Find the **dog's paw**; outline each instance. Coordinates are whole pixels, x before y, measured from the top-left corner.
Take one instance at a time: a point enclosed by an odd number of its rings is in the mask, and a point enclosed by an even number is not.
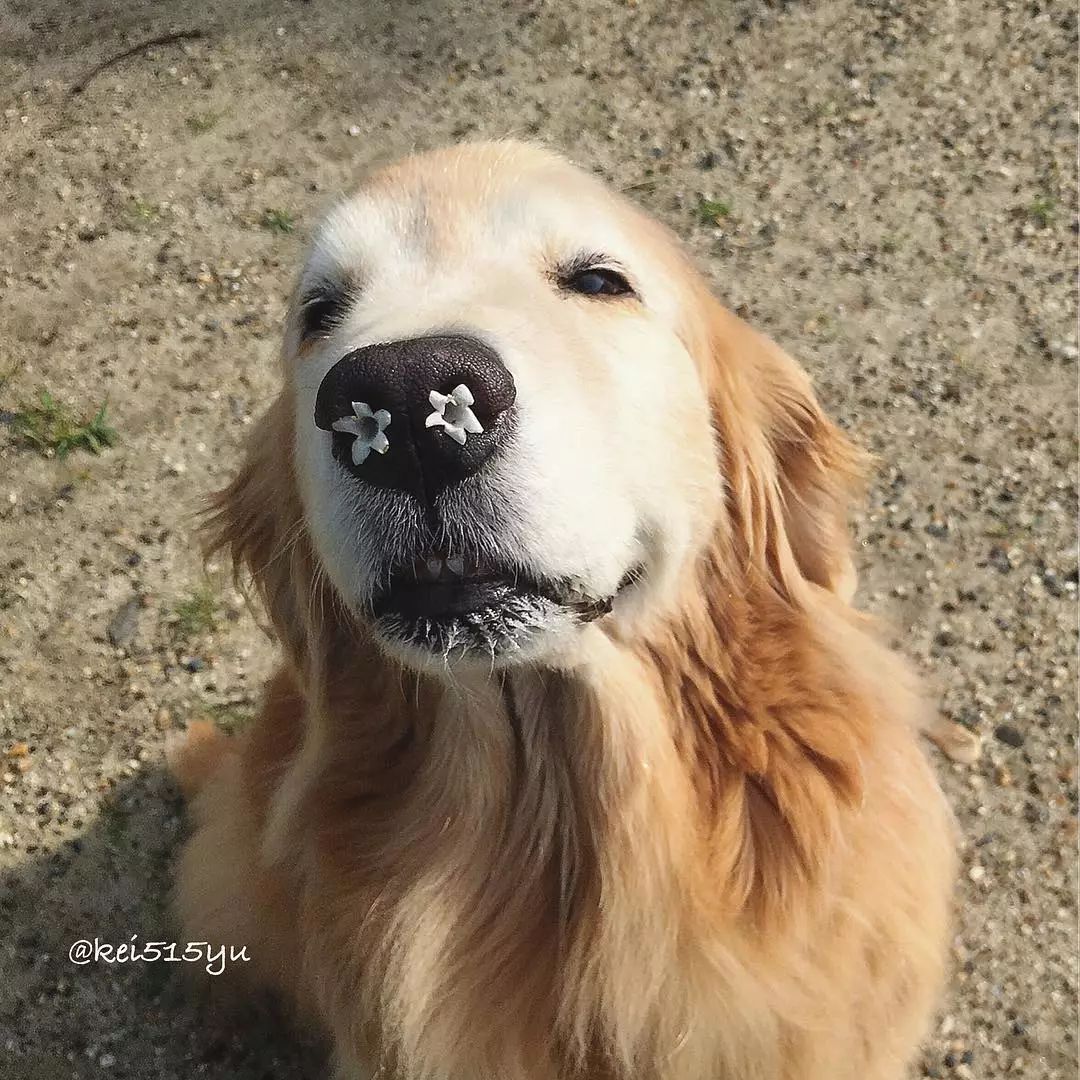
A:
[[[199,720],[190,722],[184,731],[171,734],[167,737],[165,745],[165,757],[167,766],[186,796],[197,794],[216,771],[222,759],[230,750],[230,738],[210,721]]]

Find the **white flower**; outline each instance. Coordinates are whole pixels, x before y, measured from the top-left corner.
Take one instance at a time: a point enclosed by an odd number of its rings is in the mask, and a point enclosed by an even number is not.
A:
[[[373,412],[368,404],[363,402],[351,402],[355,416],[346,416],[332,423],[333,430],[355,435],[352,447],[352,460],[355,465],[360,465],[369,455],[372,450],[384,455],[389,448],[389,441],[384,432],[391,422],[391,415],[385,408]]]
[[[464,445],[468,434],[479,434],[485,430],[470,407],[474,404],[474,397],[465,384],[459,384],[448,396],[433,390],[429,393],[429,401],[435,411],[426,418],[425,427],[442,427],[446,434],[459,444]]]

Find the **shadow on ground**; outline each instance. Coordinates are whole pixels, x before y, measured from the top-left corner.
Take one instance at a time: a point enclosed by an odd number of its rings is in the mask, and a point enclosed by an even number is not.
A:
[[[207,990],[189,980],[203,964],[74,962],[68,956],[73,943],[85,940],[119,944],[138,934],[138,943],[179,940],[168,907],[172,865],[185,831],[182,803],[162,769],[147,769],[106,795],[100,818],[84,834],[49,853],[36,853],[0,878],[0,1018],[0,1076],[5,1080],[54,1080],[105,1075],[143,1080],[182,1076],[246,1080],[305,1080],[323,1075],[322,1054],[269,1005],[231,1006],[225,983],[211,979]]]

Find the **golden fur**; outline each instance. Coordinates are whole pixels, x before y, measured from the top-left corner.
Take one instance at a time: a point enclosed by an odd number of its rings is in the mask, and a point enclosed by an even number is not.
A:
[[[174,763],[196,825],[179,867],[178,909],[189,938],[248,945],[247,977],[275,988],[331,1036],[340,1077],[443,1080],[898,1080],[924,1031],[941,984],[954,858],[950,815],[916,740],[924,709],[909,672],[848,604],[853,582],[845,515],[862,466],[856,450],[820,410],[805,374],[783,352],[720,307],[659,226],[619,203],[648,258],[664,261],[688,313],[679,333],[707,392],[724,492],[667,602],[632,620],[605,619],[580,630],[572,663],[524,664],[495,672],[417,673],[386,657],[336,594],[313,546],[289,449],[296,436],[290,380],[254,435],[237,479],[216,498],[211,540],[252,575],[285,653],[257,721],[236,739],[197,727]],[[463,170],[504,167],[488,146],[465,150]],[[512,161],[524,169],[537,152],[524,147]],[[374,183],[393,188],[402,175],[391,170]],[[435,167],[424,157],[402,167],[414,172]]]

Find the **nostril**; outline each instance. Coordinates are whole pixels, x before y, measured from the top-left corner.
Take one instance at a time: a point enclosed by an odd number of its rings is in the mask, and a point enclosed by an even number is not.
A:
[[[446,405],[442,415],[447,425],[462,426],[475,424],[477,433],[481,432],[482,428],[468,405],[451,400]]]
[[[440,429],[448,436],[460,445],[465,445],[469,434],[482,434],[485,430],[471,407],[475,404],[474,395],[463,382],[446,395],[432,389],[429,394],[429,402],[434,411],[426,417],[425,427]]]
[[[331,430],[352,439],[350,455],[354,465],[361,465],[373,450],[380,454],[385,454],[389,449],[389,439],[385,432],[392,422],[391,414],[385,409],[374,410],[365,402],[352,402],[353,415],[343,417],[331,423]]]
[[[366,417],[361,419],[357,425],[355,433],[358,437],[367,440],[373,439],[379,432],[379,427],[377,422],[371,417]]]

